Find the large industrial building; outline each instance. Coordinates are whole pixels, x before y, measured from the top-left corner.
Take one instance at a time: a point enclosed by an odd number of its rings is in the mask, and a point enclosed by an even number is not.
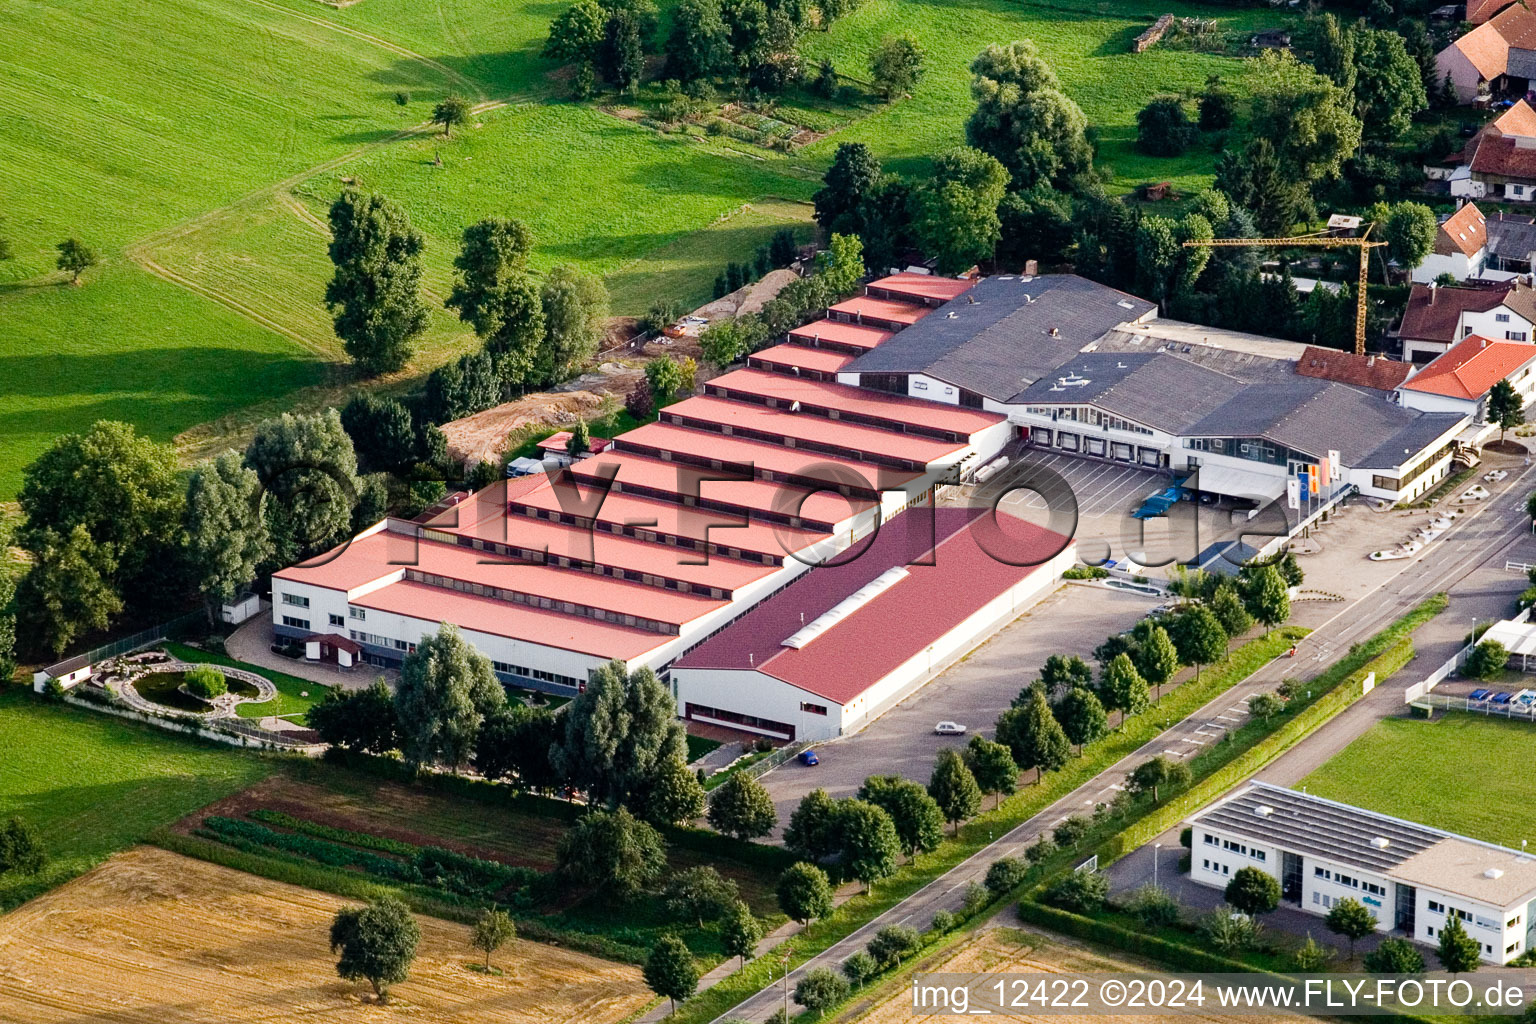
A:
[[[1207,886],[1223,889],[1240,868],[1255,867],[1280,881],[1283,905],[1324,916],[1339,901],[1351,897],[1366,906],[1376,918],[1378,931],[1394,931],[1431,946],[1453,915],[1480,946],[1484,960],[1501,965],[1522,954],[1536,939],[1536,856],[1265,783],[1254,782],[1189,819],[1191,830],[1191,879]]]

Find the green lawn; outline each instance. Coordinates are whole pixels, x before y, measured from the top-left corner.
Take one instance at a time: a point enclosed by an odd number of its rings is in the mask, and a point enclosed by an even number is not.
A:
[[[1536,762],[1536,729],[1525,723],[1467,713],[1449,713],[1433,720],[1393,718],[1384,719],[1300,783],[1310,793],[1518,849],[1521,840],[1536,839],[1536,778],[1528,768]]]
[[[44,703],[19,687],[0,688],[0,819],[18,814],[39,828],[50,855],[48,866],[38,878],[0,877],[0,910],[5,910],[92,867],[108,855],[140,840],[150,831],[257,781],[274,770],[274,762],[232,748],[198,744],[166,731],[82,709]]]
[[[240,668],[259,674],[273,683],[279,693],[274,700],[256,704],[244,703],[237,706],[237,714],[243,718],[260,718],[270,716],[299,716],[296,721],[302,722],[304,714],[324,697],[328,687],[319,683],[235,660],[225,655],[172,642],[164,645],[166,650],[182,661]]]

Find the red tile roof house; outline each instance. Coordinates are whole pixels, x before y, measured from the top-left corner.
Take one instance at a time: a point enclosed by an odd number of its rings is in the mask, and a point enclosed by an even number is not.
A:
[[[1398,331],[1402,346],[1402,361],[1423,364],[1445,352],[1459,340],[1473,334],[1511,341],[1530,342],[1536,327],[1536,292],[1526,285],[1516,284],[1472,288],[1440,287],[1433,284],[1416,284],[1412,286],[1406,309]]]
[[[1442,80],[1449,74],[1459,102],[1468,105],[1481,97],[1525,94],[1531,79],[1536,78],[1536,16],[1522,3],[1513,3],[1458,39],[1436,55],[1437,77]]]
[[[1443,274],[1449,274],[1459,282],[1478,277],[1486,266],[1488,255],[1486,220],[1475,204],[1468,202],[1438,226],[1434,247],[1422,263],[1411,271],[1411,280],[1416,283],[1432,283]]]
[[[1429,364],[1398,388],[1401,403],[1406,407],[1428,412],[1472,413],[1474,424],[1485,423],[1488,391],[1500,380],[1508,380],[1528,406],[1536,392],[1536,346],[1488,339],[1477,334],[1464,339]]]
[[[942,508],[905,515],[885,526],[859,557],[839,565],[816,568],[675,662],[670,670],[681,714],[690,720],[720,724],[783,739],[826,739],[857,731],[1016,617],[1051,587],[1076,556],[1073,540],[1005,514],[975,509]]]

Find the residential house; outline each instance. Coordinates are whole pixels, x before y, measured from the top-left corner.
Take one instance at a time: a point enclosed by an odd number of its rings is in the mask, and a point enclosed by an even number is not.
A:
[[[1447,181],[1451,196],[1464,200],[1488,198],[1522,202],[1536,200],[1536,109],[1522,99],[1483,128],[1469,141],[1450,173],[1437,175],[1427,166],[1426,172]]]
[[[1414,284],[1398,332],[1402,347],[1402,360],[1423,365],[1447,351],[1458,341],[1473,334],[1505,340],[1529,342],[1536,324],[1536,292],[1519,281],[1510,284],[1479,287],[1440,287],[1433,284]]]
[[[1508,380],[1527,406],[1536,394],[1536,344],[1493,340],[1475,334],[1464,339],[1422,369],[1397,389],[1404,407],[1429,412],[1451,412],[1471,415],[1473,424],[1485,424],[1488,393],[1500,380]]]
[[[1433,249],[1419,266],[1413,269],[1410,279],[1417,284],[1435,282],[1442,274],[1449,274],[1459,282],[1480,276],[1487,259],[1487,236],[1484,217],[1475,204],[1467,203],[1439,225]]]
[[[1486,22],[1510,4],[1514,0],[1467,0],[1463,20],[1473,25],[1480,25]]]
[[[1501,212],[1494,214],[1486,220],[1487,242],[1487,257],[1483,277],[1488,278],[1501,278],[1506,275],[1530,275],[1536,265],[1536,217]]]
[[[1469,104],[1479,99],[1507,95],[1524,95],[1530,87],[1530,80],[1536,77],[1536,16],[1522,3],[1513,3],[1455,41],[1436,55],[1437,77],[1443,79],[1449,75],[1459,103]]]

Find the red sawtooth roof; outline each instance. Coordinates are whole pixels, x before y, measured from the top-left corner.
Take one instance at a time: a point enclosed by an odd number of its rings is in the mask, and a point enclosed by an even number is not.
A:
[[[663,416],[677,415],[742,429],[782,435],[786,437],[842,447],[854,452],[882,455],[929,465],[960,452],[965,445],[812,415],[705,395],[687,399],[663,410]],[[805,452],[807,458],[817,458],[821,453]]]
[[[932,312],[931,308],[898,301],[869,296],[857,296],[829,307],[831,311],[852,316],[856,315],[904,325],[910,325],[922,319]]]
[[[933,300],[947,302],[965,293],[975,285],[975,280],[902,272],[869,282],[866,288],[883,290],[899,295],[910,296],[919,301]]]
[[[1471,400],[1479,399],[1497,383],[1536,358],[1536,347],[1528,343],[1494,340],[1472,334],[1426,365],[1402,389]]]
[[[724,605],[724,601],[562,568],[504,560],[490,553],[424,539],[419,541],[382,531],[353,541],[326,563],[289,567],[276,576],[330,589],[348,591],[367,583],[393,576],[407,569],[477,585],[501,588],[618,613],[643,617],[680,626]],[[497,608],[516,607],[512,602],[477,596]],[[434,613],[417,617],[438,618]]]
[[[822,319],[793,330],[789,332],[789,338],[809,343],[820,340],[856,347],[867,350],[877,346],[891,337],[894,332],[876,327],[827,319]]]
[[[676,669],[753,669],[844,705],[1001,594],[1036,572],[1048,571],[1040,566],[1071,543],[1070,539],[1001,512],[995,520],[980,509],[942,508],[934,510],[932,539],[928,533],[928,511],[919,509],[887,524],[862,554],[843,564],[814,569],[673,664]],[[782,645],[785,639],[812,621],[888,569],[901,566],[910,574],[797,650]],[[1006,554],[1010,561],[1031,561],[1033,565],[1012,565],[993,557],[983,545]],[[908,564],[920,560],[934,564]]]
[[[707,386],[723,388],[729,391],[774,398],[787,402],[800,401],[804,404],[858,414],[891,422],[951,431],[968,436],[1002,422],[1006,418],[997,413],[883,393],[833,382],[808,380],[749,368],[729,372],[710,380]]]
[[[423,584],[401,581],[376,590],[349,602],[358,606],[434,622],[449,622],[465,629],[609,659],[632,660],[676,639],[672,636],[594,619],[548,611]]]
[[[782,366],[825,373],[834,373],[852,362],[856,357],[847,353],[795,344],[781,344],[754,353],[748,357],[748,365]]]
[[[882,484],[896,486],[918,476],[916,472],[875,466],[859,459],[793,449],[776,444],[690,429],[663,422],[641,425],[623,435],[621,451],[631,451],[630,445],[647,446],[662,451],[719,461],[724,464],[747,465],[777,474],[812,476],[817,479],[831,479],[827,470],[845,474],[852,473],[875,489],[882,489]]]
[[[782,556],[789,551],[800,551],[826,538],[825,533],[732,516],[728,513],[692,507],[615,491],[608,492],[596,510],[564,507],[547,480],[544,487],[513,498],[514,504],[551,512],[563,511],[595,518],[599,524],[615,524],[650,530],[658,534],[699,540],[754,553]],[[716,484],[705,484],[706,493],[714,497]]]
[[[1385,391],[1395,390],[1413,370],[1412,364],[1377,356],[1366,356],[1308,345],[1296,365],[1295,372],[1301,376],[1330,380],[1355,386]]]
[[[801,517],[819,523],[838,524],[873,506],[872,499],[845,496],[827,491],[811,491],[791,484],[759,479],[709,479],[723,475],[720,471],[633,454],[609,452],[574,463],[571,473],[578,478],[597,477],[605,466],[618,465],[615,484],[644,487],[673,494],[695,494],[704,500],[714,500],[754,510],[771,510],[780,506],[798,510]]]

